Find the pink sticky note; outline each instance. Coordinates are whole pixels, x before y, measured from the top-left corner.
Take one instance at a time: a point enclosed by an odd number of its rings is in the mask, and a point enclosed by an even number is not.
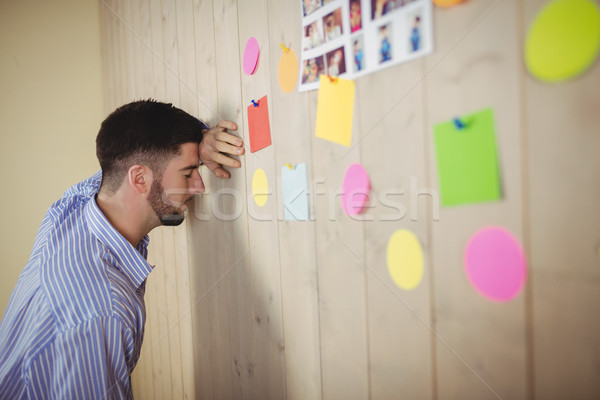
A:
[[[348,167],[345,174],[342,186],[342,194],[341,198],[342,206],[347,215],[356,215],[360,213],[368,199],[368,194],[370,187],[370,182],[369,177],[365,169],[360,164],[356,163]]]
[[[476,232],[470,239],[465,249],[464,256],[464,263],[465,271],[470,282],[475,289],[486,298],[498,302],[506,302],[517,296],[522,289],[526,279],[527,271],[526,260],[520,244],[512,234],[504,228],[491,226],[484,228]]]
[[[243,59],[243,65],[244,71],[248,76],[254,73],[257,63],[259,55],[259,46],[257,41],[255,37],[250,37],[247,42],[245,48]]]

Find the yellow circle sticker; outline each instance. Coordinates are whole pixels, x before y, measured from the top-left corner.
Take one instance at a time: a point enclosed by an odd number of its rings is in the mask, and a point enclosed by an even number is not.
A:
[[[263,170],[259,168],[255,172],[253,176],[252,184],[252,188],[253,196],[255,202],[260,208],[266,204],[268,197],[268,182],[266,174]]]
[[[422,280],[424,267],[422,247],[417,237],[411,232],[407,230],[398,230],[389,238],[387,249],[387,264],[389,273],[396,285],[405,290],[411,290],[417,287]]]
[[[539,80],[551,82],[563,81],[574,77],[580,74],[590,67],[596,59],[600,46],[600,9],[594,0],[554,0],[547,4],[539,13],[530,26],[527,36],[524,51],[525,63],[530,73]]]

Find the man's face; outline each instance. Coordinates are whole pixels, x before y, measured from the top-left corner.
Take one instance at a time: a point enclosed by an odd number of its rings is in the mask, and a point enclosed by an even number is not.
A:
[[[150,205],[163,225],[174,226],[179,225],[183,222],[187,208],[187,204],[192,200],[195,194],[203,193],[205,188],[201,177],[198,171],[199,158],[198,157],[198,144],[194,143],[186,143],[180,147],[181,153],[170,160],[165,169],[164,173],[153,180],[148,200]]]

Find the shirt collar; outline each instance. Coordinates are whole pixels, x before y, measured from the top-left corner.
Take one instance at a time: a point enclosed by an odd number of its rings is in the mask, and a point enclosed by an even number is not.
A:
[[[91,233],[101,242],[110,249],[119,261],[118,269],[134,284],[136,288],[140,286],[151,272],[153,267],[146,261],[149,238],[147,235],[142,239],[136,248],[130,243],[113,227],[99,208],[94,195],[85,207],[84,213],[90,228]]]

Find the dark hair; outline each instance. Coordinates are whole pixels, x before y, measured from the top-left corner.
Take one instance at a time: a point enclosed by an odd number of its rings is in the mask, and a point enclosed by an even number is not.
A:
[[[119,188],[129,168],[136,164],[143,164],[159,175],[163,173],[167,163],[173,156],[179,154],[181,145],[187,143],[198,143],[202,140],[203,130],[208,128],[204,123],[182,110],[175,107],[171,104],[158,102],[152,99],[137,101],[121,106],[108,116],[103,122],[96,139],[96,151],[103,175],[102,188],[114,192]]]

